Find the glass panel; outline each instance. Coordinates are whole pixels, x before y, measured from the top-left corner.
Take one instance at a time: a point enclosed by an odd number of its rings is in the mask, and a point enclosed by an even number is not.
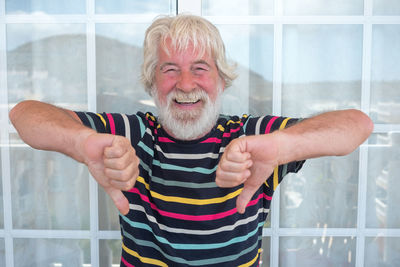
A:
[[[100,266],[101,267],[114,267],[120,266],[121,256],[121,248],[122,244],[121,240],[100,240],[99,243]]]
[[[253,115],[263,115],[272,113],[272,97],[273,59],[273,25],[217,25],[225,43],[227,56],[229,60],[237,63],[237,68],[236,72],[238,76],[231,87],[224,91],[222,113],[240,115],[244,113],[249,113]]]
[[[41,14],[45,13],[50,14],[69,14],[86,13],[86,1],[76,0],[59,0],[55,1],[51,0],[21,0],[17,1],[13,0],[6,0],[6,14]]]
[[[331,1],[327,0],[323,1],[319,0],[284,0],[283,5],[284,15],[363,15],[364,11],[364,5],[363,0],[354,0],[350,1],[346,0],[341,0]]]
[[[40,267],[47,266],[51,267],[66,266],[90,266],[91,261],[90,258],[90,241],[88,240],[51,239],[21,239],[17,238],[13,240],[14,248],[14,267]]]
[[[300,172],[296,174],[290,174],[285,177],[281,184],[280,221],[281,227],[302,228],[345,228],[357,226],[357,209],[358,187],[358,168],[359,164],[358,160],[359,154],[358,150],[349,155],[342,157],[326,157],[308,160]]]
[[[400,15],[400,1],[396,0],[373,0],[373,14],[376,15],[392,15],[392,16],[396,15]]]
[[[145,30],[150,25],[146,24],[98,24],[96,27],[96,53],[97,57],[96,61],[97,81],[97,107],[98,111],[117,112],[132,114],[139,110],[144,111],[155,111],[154,103],[145,91],[143,86],[140,81],[141,65],[143,61],[142,48]]]
[[[85,31],[85,25],[81,24],[7,24],[7,61],[8,95],[10,108],[18,102],[25,99],[35,99],[53,103],[58,105],[80,110],[87,109],[87,82],[86,38]]]
[[[366,226],[373,228],[400,228],[400,213],[398,207],[398,203],[400,203],[400,194],[397,192],[400,187],[400,175],[398,169],[400,162],[400,133],[389,133],[387,134],[374,134],[369,138],[368,161],[368,176],[367,199],[367,209]]]
[[[0,228],[3,229],[4,227],[4,212],[3,207],[4,209],[3,202],[3,191],[2,180],[3,182],[2,174],[3,172],[1,152],[1,145],[0,148]],[[3,140],[1,140],[1,143],[3,143]],[[0,261],[1,263],[1,259]]]
[[[56,229],[89,230],[89,195],[88,180],[89,174],[85,165],[79,164],[73,160],[61,154],[54,152],[47,152],[30,149],[14,134],[10,136],[10,146],[11,186],[13,227],[21,229]]]
[[[115,205],[111,199],[105,192],[101,186],[99,186],[98,189],[98,194],[99,216],[99,229],[102,230],[120,230],[119,223],[119,214],[118,210],[115,206]]]
[[[262,241],[262,245],[261,260],[259,266],[262,267],[266,267],[270,266],[270,256],[271,238],[269,237],[263,237]]]
[[[375,123],[400,123],[400,65],[398,64],[400,61],[400,25],[373,25],[372,49],[371,78],[371,116]]]
[[[141,14],[139,15],[148,14],[152,14],[156,15],[161,14],[175,14],[176,10],[176,0],[170,0],[168,1],[162,0],[142,1],[140,0],[95,0],[96,5],[95,9],[96,13],[103,14],[109,13],[132,14]]]
[[[5,243],[3,238],[0,238],[0,266],[6,266],[5,253]]]
[[[395,267],[400,266],[400,238],[396,237],[370,237],[365,239],[366,242],[365,247],[365,251],[364,266],[367,267],[383,266],[386,267]]]
[[[283,32],[283,57],[282,112],[284,116],[299,117],[304,117],[321,111],[348,108],[359,108],[361,99],[362,52],[363,29],[361,25],[285,25]]]
[[[339,237],[324,236],[320,237],[284,237],[280,238],[280,245],[279,266],[282,267],[289,266],[287,267],[296,266],[347,266],[345,267],[355,266],[356,252],[356,239],[353,237]]]
[[[217,1],[213,0],[202,0],[202,15],[209,16],[245,16],[250,15],[254,16],[261,15],[273,15],[273,1],[263,0],[259,1],[243,0],[221,0]]]

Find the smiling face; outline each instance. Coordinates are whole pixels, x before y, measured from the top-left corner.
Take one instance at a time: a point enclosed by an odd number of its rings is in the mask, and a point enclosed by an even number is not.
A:
[[[170,41],[167,40],[166,47],[170,53],[159,47],[159,60],[156,68],[155,77],[155,86],[154,93],[155,101],[159,109],[159,120],[169,134],[178,139],[189,140],[198,138],[208,133],[214,125],[218,116],[219,110],[219,98],[224,88],[224,82],[220,77],[214,61],[208,53],[200,53],[190,44],[187,49],[179,50],[171,49]]]

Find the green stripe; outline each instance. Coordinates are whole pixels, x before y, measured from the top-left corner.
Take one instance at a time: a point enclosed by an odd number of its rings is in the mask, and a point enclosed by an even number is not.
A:
[[[142,139],[145,133],[145,126],[141,117],[137,115],[136,116],[137,117],[139,124],[141,137]]]
[[[84,113],[88,119],[91,127],[92,129],[97,130],[95,126],[95,124],[92,117],[86,113]]]
[[[154,151],[146,145],[141,141],[139,141],[138,146],[140,147],[147,153],[152,157],[154,157]]]
[[[162,163],[161,164],[159,160],[153,160],[153,165],[161,167],[162,169],[169,170],[173,170],[189,172],[195,172],[203,174],[211,174],[215,172],[217,168],[217,164],[214,168],[210,169],[199,167],[187,168],[189,167],[183,167],[171,164]]]
[[[153,176],[151,176],[151,181],[156,183],[161,184],[165,186],[172,186],[188,188],[211,188],[215,188],[217,187],[215,182],[203,183],[183,182],[179,181],[167,180],[157,177]]]

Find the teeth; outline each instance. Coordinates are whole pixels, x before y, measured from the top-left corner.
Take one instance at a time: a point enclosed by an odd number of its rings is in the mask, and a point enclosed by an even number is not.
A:
[[[191,104],[195,103],[199,101],[199,99],[183,99],[177,98],[174,100],[178,103],[185,104]]]

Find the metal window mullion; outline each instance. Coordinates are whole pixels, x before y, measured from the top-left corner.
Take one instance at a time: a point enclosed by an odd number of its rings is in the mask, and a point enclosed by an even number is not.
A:
[[[12,229],[12,215],[11,192],[10,162],[9,137],[8,112],[8,100],[7,77],[6,27],[5,12],[5,1],[0,1],[0,125],[1,161],[3,201],[4,230],[5,256],[5,262],[7,267],[14,267],[14,261],[13,238],[11,233]]]
[[[273,55],[274,53],[273,64],[273,86],[272,111],[274,115],[281,115],[282,103],[282,60],[283,38],[283,26],[282,22],[283,14],[283,7],[281,1],[276,0],[274,3],[274,13],[275,17],[274,30],[274,48]],[[280,220],[280,185],[274,194],[273,200],[271,204],[271,227],[270,262],[270,266],[275,267],[279,267],[279,246],[280,238],[279,234]]]
[[[357,221],[356,257],[355,261],[355,265],[359,267],[364,266],[365,250],[365,238],[366,216],[367,186],[368,172],[367,174],[368,166],[368,139],[359,149],[359,165],[358,198]],[[372,14],[372,7],[373,5],[372,0],[364,0],[364,13],[363,36],[363,49],[362,72],[361,104],[361,110],[367,114],[369,114],[370,108],[370,94],[371,74],[372,28],[371,20]]]
[[[97,110],[96,77],[96,46],[95,23],[95,0],[87,0],[86,5],[86,39],[87,73],[87,96],[88,110],[94,112]],[[98,184],[90,174],[89,182],[90,224],[90,244],[91,266],[99,266],[99,246],[98,233],[99,229],[98,220]]]

